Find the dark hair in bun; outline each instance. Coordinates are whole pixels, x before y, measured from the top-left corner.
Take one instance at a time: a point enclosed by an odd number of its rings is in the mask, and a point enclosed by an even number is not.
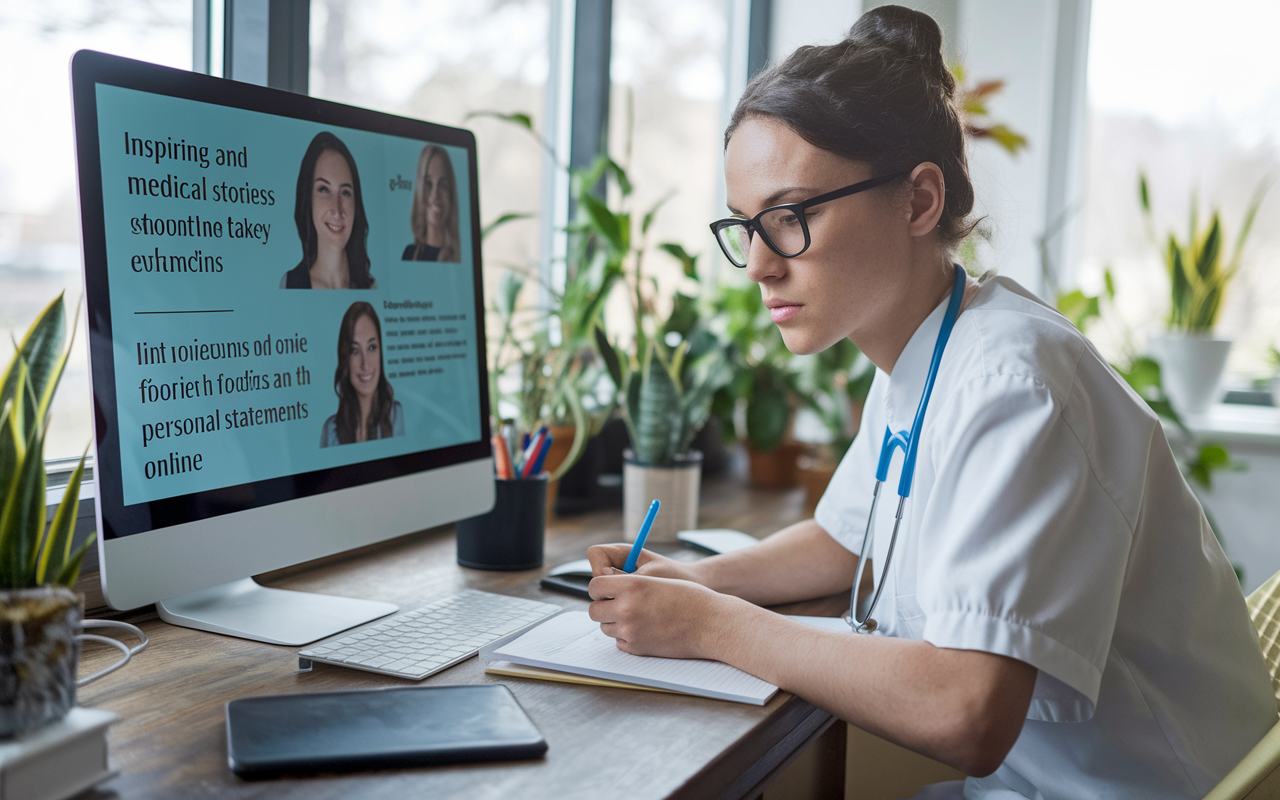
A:
[[[767,116],[783,122],[812,145],[851,160],[870,162],[875,175],[909,171],[922,162],[932,162],[942,170],[945,184],[944,209],[938,225],[942,245],[950,250],[972,231],[975,223],[966,220],[974,206],[974,193],[968,174],[962,122],[954,101],[956,82],[943,61],[941,32],[936,22],[926,14],[898,6],[880,6],[862,15],[844,40],[830,46],[802,46],[783,61],[763,71],[749,83],[737,105],[725,135],[725,145],[741,122],[753,116]]]

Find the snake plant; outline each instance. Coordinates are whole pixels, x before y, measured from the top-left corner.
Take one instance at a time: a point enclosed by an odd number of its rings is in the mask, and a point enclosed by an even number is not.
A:
[[[642,357],[633,365],[627,353],[609,342],[602,330],[596,328],[597,347],[622,398],[623,417],[630,436],[636,460],[646,466],[673,466],[678,457],[688,453],[695,436],[709,418],[713,395],[732,379],[732,371],[717,340],[708,332],[702,331],[671,349],[657,339],[649,339]]]
[[[51,522],[46,527],[46,482],[43,447],[48,429],[51,404],[70,351],[64,346],[66,322],[63,299],[61,294],[42,311],[19,344],[0,381],[0,565],[0,590],[24,589],[50,584],[73,586],[78,578],[83,557],[93,537],[72,550],[72,535],[79,505],[79,490],[85,463],[84,455],[77,466]]]
[[[1232,252],[1228,255],[1224,241],[1226,237],[1218,211],[1214,209],[1206,226],[1200,226],[1196,197],[1192,197],[1190,222],[1187,239],[1181,242],[1172,232],[1159,244],[1171,284],[1171,308],[1168,322],[1170,330],[1209,335],[1215,328],[1226,289],[1240,268],[1242,250],[1250,231],[1260,203],[1268,187],[1264,181],[1255,193],[1248,206]],[[1139,198],[1148,232],[1152,239],[1156,239],[1146,174],[1139,174]]]

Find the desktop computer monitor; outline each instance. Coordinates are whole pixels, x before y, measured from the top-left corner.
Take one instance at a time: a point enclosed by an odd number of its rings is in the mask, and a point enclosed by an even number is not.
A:
[[[249,576],[487,512],[494,494],[486,377],[475,139],[470,132],[83,50],[71,61],[95,435],[96,503],[102,588],[109,605],[122,610],[155,602],[166,621],[280,644],[302,644],[397,610],[387,603],[267,589]]]

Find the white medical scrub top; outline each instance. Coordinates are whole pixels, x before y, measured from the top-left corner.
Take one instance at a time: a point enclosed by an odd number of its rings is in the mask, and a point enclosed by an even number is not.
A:
[[[1022,733],[996,774],[965,783],[965,798],[1201,798],[1226,774],[1277,721],[1277,703],[1239,583],[1179,470],[1156,417],[1068,321],[1007,278],[988,279],[959,317],[945,351],[923,427],[914,481],[876,617],[879,634],[924,640],[941,647],[992,652],[1024,661],[1039,671]],[[910,430],[944,312],[944,302],[917,329],[889,375],[877,371],[858,435],[815,511],[816,522],[852,552],[861,548],[884,429]],[[871,555],[878,574],[889,543],[902,459],[899,451],[883,490]]]

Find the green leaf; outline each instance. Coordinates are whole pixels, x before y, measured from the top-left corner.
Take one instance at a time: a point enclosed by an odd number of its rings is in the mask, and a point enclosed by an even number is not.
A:
[[[1127,370],[1118,370],[1136,393],[1145,398],[1150,399],[1162,395],[1161,372],[1159,363],[1152,358],[1145,356],[1134,359]]]
[[[489,110],[479,110],[467,114],[464,118],[464,123],[476,118],[491,118],[515,124],[533,133],[533,121],[530,114],[523,112],[505,113]]]
[[[987,134],[992,138],[1007,152],[1012,155],[1016,155],[1021,150],[1026,148],[1028,144],[1027,138],[1021,134],[1017,133],[1004,124],[996,124],[987,129]]]
[[[1085,295],[1082,291],[1076,290],[1059,297],[1057,303],[1058,310],[1076,327],[1083,331],[1086,323],[1091,319],[1100,317],[1099,298]]]
[[[96,534],[91,534],[76,548],[75,552],[69,555],[54,583],[72,588],[78,579],[84,557],[88,550],[94,543],[96,539]]]
[[[614,176],[623,198],[631,195],[633,191],[633,187],[627,174],[623,168],[610,158],[605,158],[608,171]]]
[[[593,330],[597,352],[599,353],[616,388],[620,390],[625,388],[622,368],[619,356],[613,345],[609,342],[602,328],[596,325]]]
[[[1150,197],[1147,179],[1144,172],[1139,171],[1139,194],[1140,204],[1143,211],[1149,214],[1151,211]]]
[[[23,588],[35,585],[35,562],[39,538],[45,527],[45,472],[42,458],[45,428],[42,423],[31,426],[24,453],[0,514],[0,586],[7,588]]]
[[[624,251],[628,248],[624,238],[620,218],[611,211],[597,198],[589,194],[583,194],[578,198],[579,206],[587,215],[591,222],[593,231],[602,236],[615,251]]]
[[[698,306],[698,299],[681,293],[676,293],[673,299],[672,313],[663,327],[663,333],[675,332],[685,339],[691,334],[699,321]]]
[[[1229,453],[1223,446],[1215,444],[1206,444],[1201,446],[1199,453],[1199,460],[1211,469],[1225,468],[1231,464],[1231,459]]]
[[[635,422],[637,438],[633,444],[637,458],[644,464],[659,466],[669,465],[675,453],[671,453],[672,431],[679,406],[679,392],[655,343],[651,341],[645,355],[638,401],[638,418]]]
[[[78,514],[80,492],[87,452],[87,447],[85,452],[70,477],[61,500],[50,523],[38,556],[36,578],[37,584],[45,584],[50,575],[59,575],[71,556],[72,535]]]
[[[505,271],[499,280],[498,302],[499,300],[498,311],[504,321],[511,319],[515,312],[519,296],[525,283],[525,276],[511,271]]]
[[[636,422],[639,418],[640,404],[641,373],[638,368],[625,373],[626,388],[624,402],[625,417],[628,425],[628,431],[632,441],[636,440],[637,435],[635,430]]]
[[[1108,267],[1104,269],[1104,284],[1107,298],[1114,301],[1116,293],[1115,286],[1111,269]]]
[[[577,319],[577,330],[566,336],[566,341],[578,340],[579,332],[589,330],[594,327],[602,315],[605,304],[616,283],[624,275],[620,262],[614,259],[601,260],[602,267],[599,285],[589,299],[582,307]],[[566,304],[566,309],[570,307]]]
[[[680,262],[685,276],[698,281],[697,263],[698,256],[692,255],[687,252],[683,246],[677,243],[668,242],[658,245],[659,249],[667,253]]]
[[[757,388],[748,399],[746,416],[747,436],[753,448],[760,452],[770,452],[778,446],[785,435],[791,412],[786,395],[780,387],[770,386],[765,388]]]
[[[1195,255],[1195,273],[1203,281],[1211,278],[1219,271],[1221,250],[1221,227],[1219,215],[1215,212],[1212,216],[1209,229],[1199,250]]]
[[[25,361],[32,392],[36,398],[41,398],[55,373],[62,351],[66,330],[63,297],[61,293],[42,310],[26,333],[21,343],[16,346],[16,352],[0,381],[0,405],[15,395],[16,365]]]
[[[534,218],[537,215],[527,212],[513,212],[504,214],[483,227],[481,235],[482,240],[486,239],[494,231],[511,222],[524,219]]]
[[[569,452],[563,462],[554,470],[549,479],[558,480],[571,468],[577,463],[585,449],[585,445],[589,434],[589,426],[581,398],[572,380],[562,383],[561,391],[569,408],[574,425],[574,438]]]

